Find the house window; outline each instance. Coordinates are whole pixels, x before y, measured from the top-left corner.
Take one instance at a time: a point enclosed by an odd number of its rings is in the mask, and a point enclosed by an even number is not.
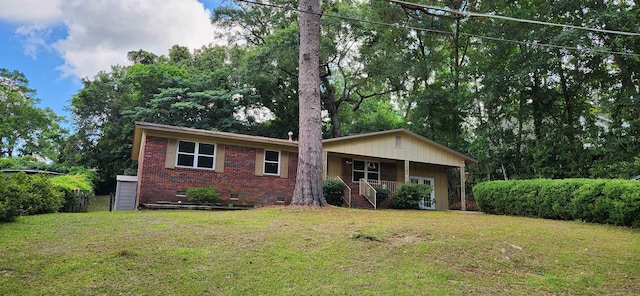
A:
[[[179,141],[176,162],[176,166],[209,169],[215,169],[215,154],[216,148],[215,144],[204,143],[185,141]]]
[[[380,162],[367,161],[355,160],[353,162],[353,174],[352,174],[354,182],[358,182],[362,178],[369,180],[375,180],[380,181]]]
[[[264,157],[264,169],[263,173],[269,175],[279,175],[280,173],[280,152],[278,151],[265,150]]]

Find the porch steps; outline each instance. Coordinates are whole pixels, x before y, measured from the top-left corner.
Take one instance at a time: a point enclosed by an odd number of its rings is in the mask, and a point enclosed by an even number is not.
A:
[[[352,194],[351,201],[351,208],[368,209],[374,209],[373,205],[362,195],[356,194]],[[377,209],[385,209],[390,208],[390,206],[392,198],[390,197],[380,202],[378,202],[377,207]]]
[[[362,195],[358,194],[352,194],[351,199],[351,208],[366,209],[374,209],[373,205]]]

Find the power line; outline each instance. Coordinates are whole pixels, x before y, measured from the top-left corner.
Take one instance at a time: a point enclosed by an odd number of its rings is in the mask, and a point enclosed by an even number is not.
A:
[[[463,16],[480,17],[501,19],[510,21],[542,25],[576,29],[596,32],[639,37],[640,33],[612,30],[593,28],[563,24],[552,23],[540,21],[523,19],[504,16],[471,12],[458,11],[456,10],[428,5],[414,3],[398,0],[387,0],[387,1],[409,7],[418,8],[424,8],[442,11]]]
[[[426,32],[436,33],[450,35],[454,35],[454,32],[434,29],[388,23],[355,18],[329,14],[307,11],[298,9],[274,4],[257,2],[252,0],[235,0],[241,2],[292,11],[303,13],[309,13],[328,17],[357,22],[391,27],[396,28],[400,28]],[[640,54],[605,50],[588,48],[583,48],[543,43],[500,38],[460,32],[459,35],[469,37],[487,40],[517,44],[570,50],[583,51],[594,53],[599,53],[619,55],[640,57]]]

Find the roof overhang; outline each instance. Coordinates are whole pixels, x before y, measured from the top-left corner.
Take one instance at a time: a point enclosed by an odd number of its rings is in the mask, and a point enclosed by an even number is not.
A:
[[[210,139],[212,141],[225,143],[238,144],[246,146],[264,147],[292,151],[297,151],[298,147],[298,142],[289,140],[255,136],[224,132],[206,130],[173,126],[143,122],[136,122],[131,156],[133,160],[138,160],[139,155],[142,143],[143,135],[152,136],[158,136],[177,139],[194,138]],[[395,129],[392,130],[335,138],[323,140],[323,150],[331,152],[330,147],[340,145],[348,145],[348,143],[355,141],[365,141],[377,138],[382,136],[401,135],[407,136],[436,149],[454,156],[461,162],[457,166],[468,164],[477,163],[477,160],[443,145],[414,133],[406,129]],[[371,156],[364,153],[360,153],[355,155]]]
[[[289,140],[264,137],[232,133],[206,130],[173,126],[143,122],[136,122],[134,133],[134,138],[131,158],[137,161],[141,146],[143,134],[150,135],[161,135],[165,137],[178,139],[188,137],[197,137],[209,139],[220,142],[233,143],[240,143],[251,146],[278,147],[284,150],[293,150],[297,151],[298,142]]]
[[[406,129],[395,129],[391,130],[355,135],[347,136],[323,140],[323,148],[335,144],[348,143],[357,140],[365,140],[368,138],[373,138],[383,136],[394,135],[404,135],[415,139],[420,142],[426,143],[430,146],[450,154],[454,155],[461,160],[466,164],[470,164],[477,163],[477,160],[466,155],[462,153],[450,148],[431,140],[412,132]]]

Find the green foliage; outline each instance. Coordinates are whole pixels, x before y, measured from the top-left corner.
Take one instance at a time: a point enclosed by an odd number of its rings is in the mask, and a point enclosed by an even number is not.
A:
[[[35,157],[31,156],[22,156],[18,157],[8,157],[0,158],[0,170],[37,170],[53,172],[62,173],[66,173],[70,171],[70,169],[64,165],[56,163],[49,163],[38,161]]]
[[[0,67],[0,156],[13,156],[17,152],[21,155],[37,154],[45,157],[54,158],[66,132],[59,124],[64,118],[56,115],[50,108],[41,109],[37,105],[39,101],[36,96],[35,90],[29,88],[29,81],[22,72],[10,70]]]
[[[343,202],[344,190],[347,190],[347,185],[342,182],[343,181],[332,179],[327,179],[329,180],[324,180],[322,185],[323,187],[323,193],[327,203],[336,206],[342,206]]]
[[[592,176],[602,178],[618,178],[629,179],[634,177],[640,175],[640,157],[636,156],[632,161],[628,160],[612,161],[602,160],[597,162],[593,164],[589,170],[589,172]]]
[[[391,203],[391,208],[402,209],[418,209],[420,201],[424,198],[429,196],[432,191],[432,187],[428,185],[424,184],[404,184],[397,190]]]
[[[376,195],[377,203],[378,203],[382,202],[388,198],[391,192],[388,188],[378,187],[374,187],[374,188],[376,191]]]
[[[16,217],[23,215],[31,215],[56,212],[61,208],[64,202],[64,197],[63,193],[54,189],[48,176],[39,174],[33,175],[29,175],[22,172],[16,174],[0,175],[0,221],[9,222],[15,220]]]
[[[579,179],[551,180],[547,179],[538,179],[534,180],[497,181],[478,183],[472,190],[477,203],[481,210],[488,213],[546,218],[564,220],[580,220],[588,222],[603,223],[635,227],[640,227],[640,182],[631,180]]]
[[[77,202],[77,191],[88,191],[91,198],[94,194],[93,187],[92,176],[94,176],[93,172],[89,170],[76,170],[75,174],[64,175],[51,178],[51,185],[59,191],[63,193],[65,198],[65,207],[75,205]]]
[[[246,83],[234,83],[230,80],[232,75],[231,65],[225,62],[231,53],[220,47],[203,47],[191,55],[185,47],[173,46],[168,57],[158,56],[142,50],[130,52],[129,56],[136,64],[129,66],[113,66],[111,71],[98,73],[92,80],[85,79],[83,88],[71,99],[71,110],[78,128],[76,133],[65,142],[60,160],[70,167],[79,165],[97,169],[99,188],[105,184],[113,190],[116,175],[135,171],[137,164],[131,160],[131,150],[136,120],[194,128],[242,133],[247,132],[252,123],[249,117],[244,120],[238,116],[256,104],[253,91],[248,88],[238,87]]]
[[[14,221],[16,217],[20,216],[22,213],[21,209],[20,200],[18,197],[21,193],[16,189],[21,189],[14,181],[14,176],[5,174],[0,174],[0,222],[9,222]]]
[[[186,194],[186,199],[192,202],[197,202],[212,203],[219,202],[221,199],[219,193],[215,187],[203,187],[199,188],[188,188]]]

